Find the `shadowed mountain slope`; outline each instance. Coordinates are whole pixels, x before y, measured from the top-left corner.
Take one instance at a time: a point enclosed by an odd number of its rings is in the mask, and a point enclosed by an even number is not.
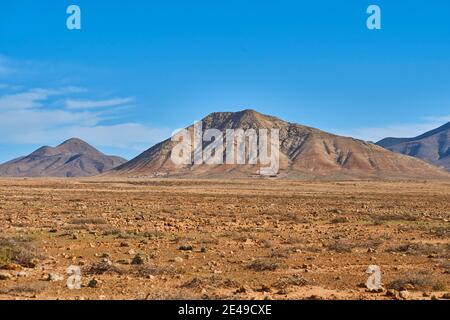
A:
[[[450,122],[438,128],[425,133],[417,137],[411,138],[387,138],[380,141],[377,144],[391,151],[415,157],[423,160],[429,163],[447,170],[450,171]]]

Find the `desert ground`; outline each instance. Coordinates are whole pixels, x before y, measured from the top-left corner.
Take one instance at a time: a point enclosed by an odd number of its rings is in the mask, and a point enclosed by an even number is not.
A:
[[[310,182],[263,180],[223,180],[57,179],[1,179],[0,187],[0,299],[301,299],[444,299],[450,296],[450,181],[390,182]],[[381,267],[383,288],[380,292],[368,292],[364,285],[368,276],[365,272],[369,265],[377,265]],[[70,290],[67,286],[67,268],[72,265],[81,267],[81,289]]]

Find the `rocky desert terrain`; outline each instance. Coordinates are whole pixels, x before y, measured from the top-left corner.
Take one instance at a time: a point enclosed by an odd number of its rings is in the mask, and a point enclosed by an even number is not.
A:
[[[0,299],[444,299],[450,297],[450,181],[385,182],[305,182],[262,179],[232,180],[204,180],[84,178],[80,179],[0,179]],[[383,288],[380,292],[368,292],[364,285],[368,276],[365,272],[369,265],[377,265],[381,268]],[[68,276],[66,271],[69,266],[79,266],[81,270],[81,289],[70,290],[66,284]]]

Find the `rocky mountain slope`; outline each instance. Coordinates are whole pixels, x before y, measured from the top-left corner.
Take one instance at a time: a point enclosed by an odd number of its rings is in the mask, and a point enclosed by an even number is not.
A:
[[[268,129],[275,128],[279,129],[280,145],[280,169],[277,177],[282,178],[311,179],[370,179],[377,178],[386,179],[449,178],[447,173],[420,160],[407,156],[394,153],[374,144],[364,141],[332,134],[316,129],[293,123],[287,122],[272,116],[264,115],[252,110],[245,110],[240,112],[222,112],[212,113],[203,119],[203,130],[214,128],[223,132],[227,129]],[[233,164],[215,165],[176,165],[172,162],[171,155],[172,149],[177,144],[169,139],[154,146],[130,161],[110,171],[105,175],[128,177],[156,177],[163,176],[213,178],[243,178],[258,175],[258,165],[237,165]],[[186,128],[192,133],[193,126]],[[209,143],[204,143],[204,149]]]
[[[391,151],[415,157],[423,160],[434,165],[450,171],[450,122],[440,127],[413,138],[387,138],[377,142],[377,144]]]
[[[114,156],[107,156],[80,139],[72,138],[55,147],[44,146],[38,149],[29,155],[15,159],[0,165],[0,176],[7,177],[81,177],[97,175],[113,168],[126,162],[126,160],[122,158]]]

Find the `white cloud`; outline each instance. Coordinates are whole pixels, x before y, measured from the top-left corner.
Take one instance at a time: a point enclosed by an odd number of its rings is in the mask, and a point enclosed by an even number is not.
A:
[[[66,87],[58,89],[45,89],[37,88],[26,91],[21,92],[12,94],[8,94],[0,97],[0,110],[12,110],[29,109],[41,107],[44,105],[41,103],[47,100],[53,96],[75,93],[84,91],[84,89],[76,87]]]
[[[55,105],[58,103],[57,96],[63,96],[85,91],[81,88],[73,87],[66,87],[57,89],[32,89],[11,94],[0,96],[0,144],[23,144],[54,145],[72,137],[78,137],[97,147],[109,147],[137,151],[142,151],[150,147],[154,144],[170,136],[171,130],[165,129],[152,128],[138,123],[122,123],[107,125],[101,123],[112,118],[120,121],[120,111],[124,108],[124,104],[134,100],[130,98],[118,98],[97,101],[93,100],[71,100],[63,99],[63,101],[73,101],[69,104],[63,104],[63,107]],[[93,109],[107,106],[112,107],[107,110],[98,111]]]
[[[70,99],[66,101],[66,107],[69,109],[88,109],[95,108],[112,107],[119,106],[133,102],[134,98],[114,98],[116,99],[102,100],[76,100]]]

